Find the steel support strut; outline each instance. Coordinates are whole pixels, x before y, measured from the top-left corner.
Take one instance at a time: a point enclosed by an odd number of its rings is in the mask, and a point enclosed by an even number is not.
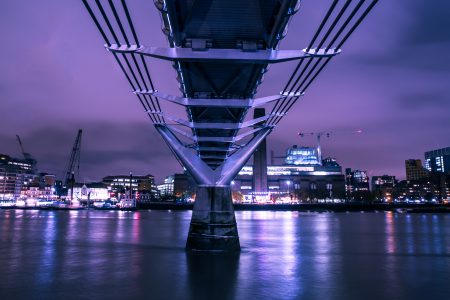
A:
[[[180,161],[188,171],[192,175],[198,186],[186,247],[187,250],[200,251],[217,251],[234,252],[240,250],[240,246],[238,233],[232,201],[230,183],[250,157],[260,143],[270,132],[272,128],[264,128],[260,130],[252,140],[232,155],[220,166],[216,169],[212,169],[198,156],[193,153],[191,149],[186,148],[170,130],[166,125],[155,125],[155,127]]]

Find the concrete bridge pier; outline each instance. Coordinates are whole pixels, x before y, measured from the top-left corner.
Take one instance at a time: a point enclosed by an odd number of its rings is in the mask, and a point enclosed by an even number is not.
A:
[[[186,247],[187,250],[200,251],[222,251],[231,252],[240,251],[239,237],[237,227],[232,200],[230,186],[201,186],[197,188],[196,200],[194,206]]]

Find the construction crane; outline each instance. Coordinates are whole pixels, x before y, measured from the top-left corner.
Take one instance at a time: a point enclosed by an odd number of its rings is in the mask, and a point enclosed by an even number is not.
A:
[[[312,132],[308,133],[300,132],[297,134],[301,137],[303,137],[306,135],[316,136],[317,140],[317,154],[319,163],[321,164],[322,160],[321,149],[321,143],[320,145],[321,138],[322,136],[326,136],[328,139],[331,135],[331,133],[329,132],[316,132],[318,133]]]
[[[300,137],[304,137],[308,135],[311,136],[316,136],[317,140],[317,149],[319,162],[323,161],[322,160],[321,149],[321,137],[326,136],[324,137],[330,138],[332,134],[332,132],[311,132],[307,133],[303,132],[299,132],[298,134]],[[359,134],[363,133],[363,130],[359,129],[354,131],[350,132],[353,133]],[[333,135],[335,134],[333,131]]]
[[[36,172],[36,166],[37,162],[30,153],[25,152],[22,142],[19,135],[16,135],[21,151],[25,161],[31,165],[31,171],[34,175]]]
[[[79,129],[71,153],[66,171],[65,180],[65,186],[68,187],[70,183],[72,187],[72,192],[73,190],[73,185],[77,176],[79,175],[80,157],[82,131],[83,130]]]

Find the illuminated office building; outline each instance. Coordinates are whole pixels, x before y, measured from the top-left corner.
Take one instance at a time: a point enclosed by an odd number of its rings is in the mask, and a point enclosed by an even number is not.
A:
[[[428,171],[433,172],[435,172],[450,173],[450,147],[446,147],[448,148],[443,148],[429,151],[425,153],[425,167]]]
[[[130,187],[130,178],[131,180],[131,185],[134,195],[139,196],[145,194],[144,198],[145,197],[153,197],[156,193],[156,187],[154,183],[154,175],[116,175],[112,176],[108,176],[103,178],[102,182],[107,188],[109,192],[111,197],[119,198],[120,196],[124,196],[125,193],[129,193]],[[138,194],[135,193],[138,192]]]
[[[32,165],[29,161],[21,159],[13,158],[7,155],[0,154],[0,199],[9,199],[16,198],[20,196],[22,190],[27,189],[28,187],[33,181],[36,176],[33,173]]]
[[[319,159],[317,148],[305,147],[299,147],[295,145],[286,152],[285,164],[281,165],[268,165],[266,169],[268,192],[261,192],[254,190],[254,166],[247,165],[243,167],[232,183],[233,197],[235,201],[242,202],[313,202],[319,199],[345,199],[345,178],[342,172],[341,166],[332,158]]]
[[[350,167],[345,170],[346,193],[347,199],[351,200],[360,201],[364,201],[369,200],[370,196],[369,183],[369,178],[366,171],[356,170],[352,170]]]
[[[373,194],[375,199],[379,201],[390,202],[394,201],[393,200],[394,189],[398,181],[397,181],[395,176],[385,175],[381,175],[383,176],[372,176],[371,181],[371,186]]]
[[[285,165],[291,165],[312,166],[317,166],[322,164],[319,154],[318,148],[310,147],[299,147],[295,144],[292,148],[288,149],[287,154],[285,161]]]

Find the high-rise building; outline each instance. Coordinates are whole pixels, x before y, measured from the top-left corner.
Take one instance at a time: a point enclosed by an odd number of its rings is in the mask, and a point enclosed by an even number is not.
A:
[[[425,167],[428,171],[433,172],[437,172],[450,173],[450,147],[445,147],[447,148],[443,148],[429,151],[425,152]]]
[[[345,169],[346,183],[346,191],[347,199],[351,200],[364,201],[369,200],[370,193],[369,188],[369,178],[366,171],[357,170],[353,170],[350,168]]]
[[[13,158],[7,155],[0,154],[0,198],[16,198],[20,196],[22,190],[27,188],[34,179],[36,175],[34,175],[33,171],[33,167],[31,163],[26,160],[22,159]]]
[[[267,165],[266,141],[266,137],[259,145],[253,155],[253,191],[260,194],[266,194],[268,191]],[[265,108],[255,108],[254,113],[254,119],[260,118],[265,116]],[[261,124],[258,124],[254,127],[257,128],[261,126]],[[255,135],[258,133],[256,131]]]
[[[420,159],[409,159],[405,161],[406,177],[407,181],[413,181],[422,179],[428,177],[428,171],[424,168]]]

